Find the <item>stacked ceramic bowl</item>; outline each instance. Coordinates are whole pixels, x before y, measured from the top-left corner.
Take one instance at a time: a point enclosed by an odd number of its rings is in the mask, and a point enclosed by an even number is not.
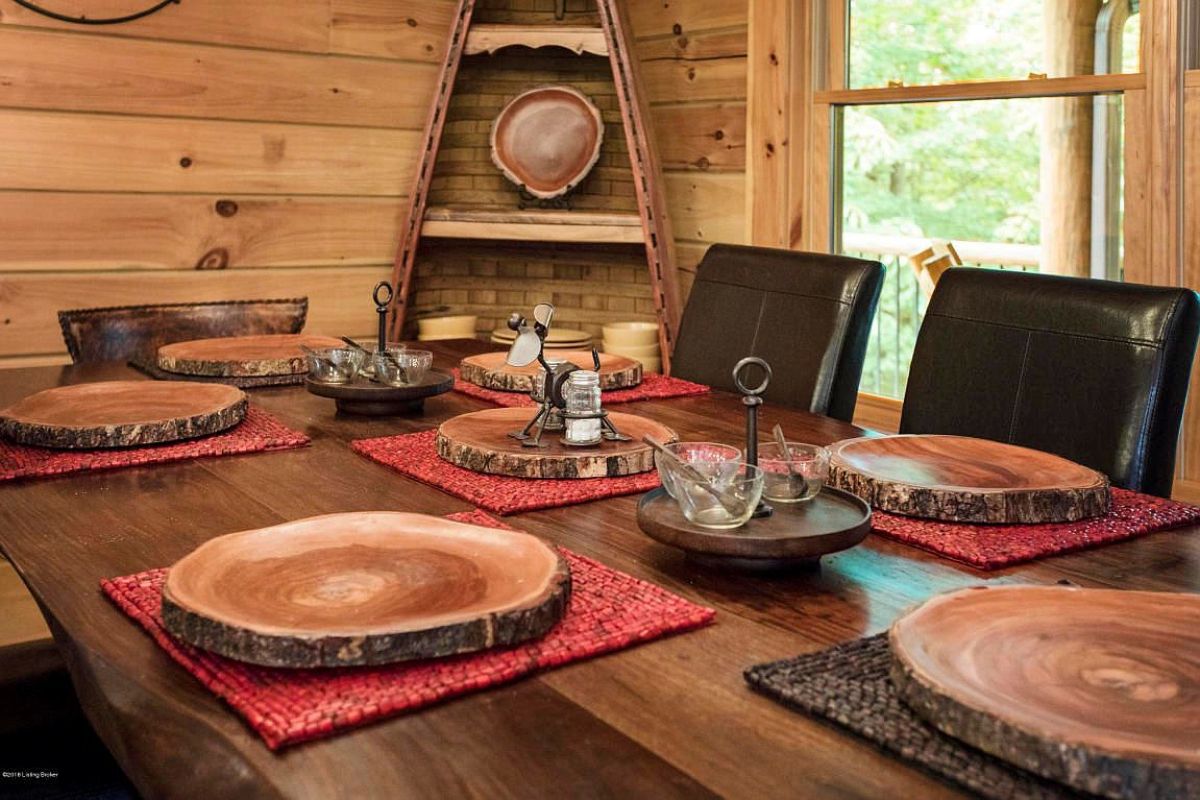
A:
[[[631,358],[641,362],[645,372],[661,373],[661,357],[657,323],[636,321],[612,323],[603,327],[603,346],[604,352]]]
[[[467,339],[475,337],[477,317],[473,315],[457,315],[455,316],[432,317],[418,320],[418,340],[423,341],[434,341],[454,339]]]
[[[575,350],[589,350],[592,346],[592,338],[586,331],[552,327],[549,332],[545,343],[546,349]],[[495,329],[492,334],[491,341],[494,344],[510,347],[515,340],[517,334],[506,326],[502,326]]]

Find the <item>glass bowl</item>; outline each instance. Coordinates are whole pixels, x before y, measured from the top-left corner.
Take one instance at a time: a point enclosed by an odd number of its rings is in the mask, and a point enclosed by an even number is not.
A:
[[[355,378],[361,368],[366,355],[364,352],[351,348],[324,348],[313,349],[305,353],[309,378],[316,382],[331,384],[340,384],[349,382]]]
[[[376,352],[371,355],[375,378],[380,382],[392,386],[406,386],[418,384],[422,381],[432,365],[433,355],[430,351],[410,349],[403,347],[389,347],[383,352]]]
[[[718,475],[701,483],[683,474],[675,475],[676,499],[684,516],[692,523],[705,528],[726,530],[741,527],[750,519],[760,500],[763,488],[763,474],[762,469],[739,462],[728,474]]]
[[[733,474],[742,458],[742,453],[738,448],[727,445],[709,442],[678,442],[665,445],[665,449],[683,461],[690,464],[703,474],[711,478],[721,473],[727,476]],[[676,498],[675,477],[678,468],[656,451],[654,458],[663,487],[672,498]]]
[[[790,458],[785,457],[776,441],[759,444],[757,461],[764,472],[764,495],[768,501],[779,503],[796,503],[809,501],[820,492],[828,476],[830,454],[826,448],[810,444],[794,442],[787,442]]]

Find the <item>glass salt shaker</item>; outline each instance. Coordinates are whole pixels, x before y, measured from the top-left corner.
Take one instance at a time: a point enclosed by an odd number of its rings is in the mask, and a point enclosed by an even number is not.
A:
[[[598,443],[601,439],[601,397],[598,372],[589,370],[576,370],[569,375],[565,391],[566,409],[566,427],[565,438],[568,444],[585,445]]]

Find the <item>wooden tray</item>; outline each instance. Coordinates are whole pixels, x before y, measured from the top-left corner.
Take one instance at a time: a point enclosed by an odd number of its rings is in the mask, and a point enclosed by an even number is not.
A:
[[[860,543],[870,531],[871,509],[864,501],[847,492],[827,487],[809,502],[798,504],[776,504],[774,514],[768,517],[751,520],[740,529],[723,531],[704,528],[688,521],[683,515],[677,502],[661,487],[644,495],[638,504],[637,521],[643,532],[656,541],[684,550],[690,557],[717,566],[744,569],[776,569],[816,564],[821,556],[847,549]]]
[[[534,408],[499,408],[460,415],[442,424],[438,430],[437,447],[440,456],[451,463],[478,472],[527,478],[562,479],[613,477],[643,473],[654,469],[653,450],[641,441],[646,433],[664,442],[673,442],[678,438],[672,430],[647,418],[619,412],[609,412],[609,418],[621,433],[633,438],[631,442],[605,441],[596,446],[583,448],[565,445],[560,442],[560,432],[545,432],[540,448],[527,447],[507,434],[522,429],[535,414]]]
[[[227,429],[243,421],[247,406],[247,397],[239,388],[216,384],[161,383],[150,381],[110,381],[58,387],[33,394],[0,412],[0,435],[24,445],[69,449],[111,448],[162,443],[200,437]]]
[[[938,729],[1025,769],[1085,791],[1117,798],[1200,797],[1200,595],[1040,586],[1008,586],[967,589],[936,597],[896,621],[890,631],[892,678],[905,701]]]
[[[536,198],[549,199],[566,194],[586,177],[599,158],[604,129],[601,113],[591,101],[576,89],[566,86],[544,86],[525,91],[507,104],[496,118],[491,129],[490,142],[492,160],[507,179]]]
[[[989,440],[943,435],[901,435],[888,437],[848,439],[830,446],[830,483],[859,496],[880,510],[917,517],[971,523],[1039,523],[1072,521],[1106,514],[1110,507],[1109,481],[1103,474],[1052,454]]]
[[[463,358],[459,366],[459,373],[462,380],[493,390],[529,393],[532,389],[534,376],[545,370],[536,362],[524,367],[514,367],[506,364],[507,352],[492,352]],[[626,357],[609,354],[600,354],[600,385],[602,390],[609,390],[634,387],[642,382],[642,366],[640,362]],[[569,361],[584,369],[593,369],[592,352],[584,350],[564,350],[546,354],[548,359]]]
[[[453,388],[454,380],[450,374],[431,369],[420,383],[409,386],[395,387],[362,379],[347,384],[334,384],[305,379],[305,385],[310,393],[320,396],[335,399],[338,412],[370,416],[387,416],[422,412],[425,399],[448,392]]]
[[[566,612],[571,583],[568,566],[553,548],[528,534],[469,525],[425,515],[393,512],[361,512],[326,515],[219,537],[204,544],[172,566],[163,590],[163,622],[172,634],[196,646],[250,663],[284,667],[325,667],[376,664],[449,655],[509,645],[545,634]]]
[[[157,366],[163,370],[179,374],[224,377],[280,375],[302,374],[307,371],[306,359],[300,348],[302,345],[313,349],[335,347],[344,347],[345,343],[335,338],[302,334],[279,334],[201,339],[164,345],[158,349]]]

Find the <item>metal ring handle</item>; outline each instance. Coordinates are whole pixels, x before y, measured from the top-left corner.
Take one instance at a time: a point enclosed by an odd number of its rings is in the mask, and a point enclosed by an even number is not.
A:
[[[394,291],[390,283],[386,281],[382,281],[373,289],[373,300],[378,308],[384,308],[390,304],[394,296]],[[386,298],[381,300],[380,295],[381,291],[386,289]]]
[[[735,384],[741,393],[750,396],[759,396],[767,389],[773,374],[770,365],[763,359],[756,357],[747,357],[740,360],[735,366],[732,373]],[[764,376],[760,385],[752,389],[745,385],[742,374],[750,366],[758,366],[763,370]]]

